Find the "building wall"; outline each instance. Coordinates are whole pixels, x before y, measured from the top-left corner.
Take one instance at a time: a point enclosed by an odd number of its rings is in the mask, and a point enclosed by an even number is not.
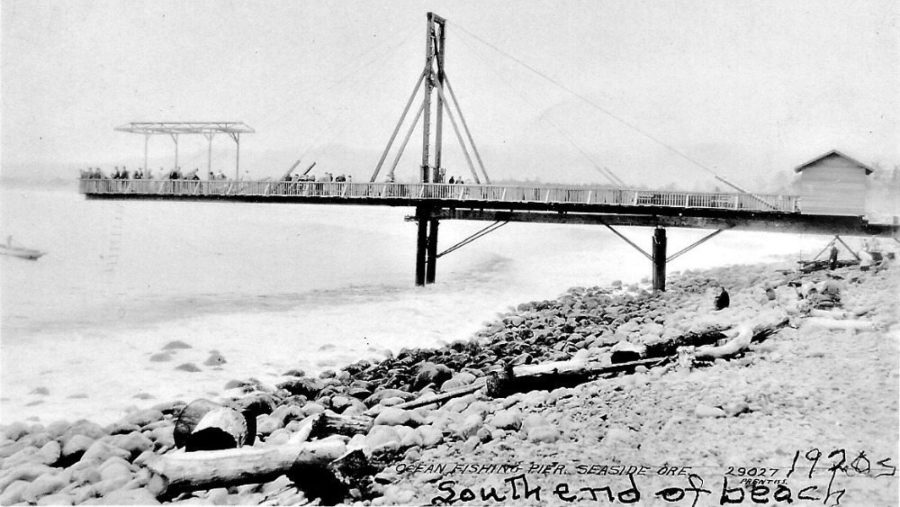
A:
[[[866,214],[866,198],[868,179],[864,169],[841,157],[832,156],[802,170],[800,185],[801,198],[800,205],[801,212],[807,214],[846,215],[857,216]]]

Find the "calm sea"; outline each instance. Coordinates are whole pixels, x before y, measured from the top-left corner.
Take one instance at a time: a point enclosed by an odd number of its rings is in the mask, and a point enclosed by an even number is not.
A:
[[[596,226],[511,224],[439,260],[436,285],[414,288],[415,224],[403,221],[410,208],[265,204],[87,201],[73,189],[44,190],[3,188],[1,238],[12,235],[15,242],[47,251],[47,255],[35,262],[0,256],[0,359],[0,421],[89,417],[96,420],[113,420],[127,408],[147,406],[172,397],[188,398],[217,395],[229,379],[252,377],[275,383],[286,369],[299,368],[313,373],[361,358],[380,358],[385,350],[411,346],[430,346],[470,337],[485,321],[525,300],[554,298],[570,286],[604,284],[616,279],[634,283],[650,274],[649,262],[606,229]],[[786,259],[821,247],[826,239],[788,235],[726,232],[669,265],[671,270]],[[440,249],[446,248],[488,224],[447,221],[441,224]],[[705,231],[669,230],[670,253],[705,235]],[[155,361],[150,358],[171,340],[183,340],[193,348],[175,352],[170,361]],[[651,229],[627,227],[624,234],[649,249]],[[203,364],[214,349],[228,360],[222,365]],[[192,362],[200,372],[175,369]]]

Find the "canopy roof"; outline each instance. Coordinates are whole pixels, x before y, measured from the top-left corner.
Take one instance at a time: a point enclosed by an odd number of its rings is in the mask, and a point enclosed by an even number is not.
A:
[[[219,121],[215,122],[133,122],[114,128],[118,131],[143,134],[206,134],[225,133],[232,134],[255,133],[254,129],[242,122],[232,121]]]

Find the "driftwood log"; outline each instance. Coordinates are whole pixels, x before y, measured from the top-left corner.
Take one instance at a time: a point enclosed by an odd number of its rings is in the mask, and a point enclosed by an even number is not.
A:
[[[485,386],[485,380],[478,379],[468,386],[461,387],[429,398],[414,400],[396,405],[395,407],[409,410],[441,402],[476,392]]]
[[[769,312],[761,315],[752,321],[744,323],[724,333],[731,339],[721,345],[708,345],[697,348],[693,357],[700,359],[713,359],[726,357],[734,355],[748,348],[751,343],[762,341],[789,324],[789,319],[786,314],[779,312]]]
[[[496,374],[488,383],[487,394],[491,396],[507,396],[513,393],[534,390],[550,390],[562,387],[572,387],[594,379],[601,376],[631,370],[640,366],[652,366],[660,363],[664,360],[660,358],[650,358],[616,364],[609,364],[592,361],[560,361],[531,365],[521,365],[512,367]]]
[[[226,406],[206,399],[198,399],[185,406],[177,416],[174,434],[176,447],[184,447],[189,451],[222,449],[254,444],[257,432],[256,417],[261,414],[271,413],[275,406],[274,400],[268,394],[258,394],[237,400]]]
[[[185,406],[177,416],[174,431],[174,439],[176,447],[181,448],[186,446],[189,437],[200,421],[208,413],[217,409],[222,408],[222,405],[207,399],[197,399]]]
[[[291,469],[287,476],[310,497],[321,498],[322,503],[326,505],[334,505],[340,503],[349,496],[370,496],[372,487],[372,476],[379,472],[381,467],[373,466],[362,450],[353,450],[323,466],[300,464]],[[356,495],[351,494],[351,489],[358,490]]]
[[[873,330],[877,327],[874,322],[856,319],[849,319],[843,320],[826,317],[809,317],[803,320],[804,327],[812,327],[836,330]]]
[[[247,420],[243,414],[229,407],[221,407],[208,412],[202,417],[186,440],[185,449],[189,452],[193,451],[225,449],[240,447],[248,440],[248,427]]]
[[[341,415],[328,411],[318,414],[313,418],[310,429],[309,438],[313,439],[335,434],[347,436],[351,437],[357,434],[366,434],[372,428],[374,419],[371,417],[363,415]]]
[[[248,448],[178,453],[151,456],[143,464],[151,471],[151,478],[147,487],[158,498],[169,498],[181,492],[199,489],[207,489],[259,482],[265,482],[292,471],[296,467],[302,466],[323,468],[346,453],[346,445],[342,439],[328,439],[321,441],[298,444],[288,444],[267,448]]]

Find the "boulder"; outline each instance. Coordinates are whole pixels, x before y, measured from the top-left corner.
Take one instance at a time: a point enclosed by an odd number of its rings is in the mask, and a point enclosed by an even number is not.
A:
[[[0,505],[11,505],[20,503],[24,501],[23,495],[30,484],[30,482],[23,480],[16,480],[9,484],[0,495]]]
[[[133,459],[145,451],[154,448],[154,443],[150,439],[139,432],[135,431],[125,435],[116,435],[110,438],[110,443],[115,446],[126,451],[131,455],[129,459]]]
[[[29,482],[47,473],[51,473],[56,470],[46,465],[31,463],[24,463],[17,466],[5,469],[0,477],[0,491],[3,491],[9,485],[18,480]],[[0,505],[4,505],[2,502]]]
[[[149,409],[140,410],[129,414],[121,421],[127,424],[131,424],[142,427],[160,420],[164,417],[163,411],[152,408],[147,408]]]
[[[416,430],[421,437],[422,442],[421,445],[424,448],[432,447],[439,444],[443,441],[443,435],[439,428],[432,425],[424,425],[418,427]]]
[[[64,448],[69,439],[76,435],[83,435],[91,438],[95,440],[106,435],[106,431],[103,427],[96,423],[85,419],[81,419],[74,422],[63,435],[60,444],[61,442]]]
[[[532,429],[549,425],[548,421],[542,416],[535,413],[531,413],[525,417],[521,425],[521,429],[528,435]]]
[[[71,482],[77,484],[92,484],[102,481],[98,465],[99,464],[82,462],[79,462],[68,468],[67,471],[71,471]]]
[[[286,425],[293,420],[298,420],[303,418],[306,416],[302,406],[290,403],[292,404],[285,404],[278,407],[268,416],[275,421],[276,427],[272,429],[269,433]]]
[[[9,457],[17,453],[23,449],[32,446],[23,439],[17,441],[7,442],[0,446],[0,459],[4,459]]]
[[[116,456],[126,459],[131,458],[131,453],[102,440],[97,440],[86,450],[79,461],[87,463],[102,463],[111,457]]]
[[[462,439],[466,439],[474,435],[483,427],[484,421],[483,417],[479,414],[469,414],[458,427],[457,434]]]
[[[227,361],[223,355],[217,351],[211,351],[209,357],[202,363],[206,366],[218,366],[227,363]]]
[[[411,418],[409,411],[391,407],[386,407],[377,415],[374,421],[374,425],[385,425],[389,426],[404,425],[410,422]]]
[[[177,370],[194,373],[203,371],[193,363],[184,363],[175,367],[176,371]]]
[[[320,380],[303,377],[289,380],[276,385],[278,388],[286,390],[293,395],[301,395],[310,398],[315,398],[318,393],[324,388],[324,384]]]
[[[41,498],[37,501],[37,505],[41,506],[46,505],[46,506],[63,505],[74,505],[75,501],[73,495],[65,493],[56,493],[54,494],[48,495]]]
[[[301,412],[303,417],[305,417],[316,414],[325,412],[325,408],[322,404],[315,402],[308,402],[302,407]]]
[[[106,480],[119,477],[127,477],[131,478],[132,471],[128,461],[118,456],[113,456],[102,463],[98,468],[101,476],[101,480]]]
[[[391,426],[376,425],[367,433],[365,440],[365,447],[371,450],[382,449],[396,449],[400,447],[401,437],[395,428]]]
[[[71,424],[69,421],[63,420],[57,420],[47,426],[46,429],[47,434],[53,439],[57,439],[60,437],[70,428]]]
[[[183,341],[179,340],[175,340],[169,342],[163,346],[162,350],[172,350],[187,349],[192,348],[190,345]]]
[[[29,428],[25,423],[21,422],[16,422],[6,426],[3,430],[3,434],[7,439],[15,441],[28,434]]]
[[[101,499],[100,504],[107,505],[157,505],[160,503],[152,493],[145,488],[136,488],[138,489],[120,490],[112,491]]]
[[[79,435],[72,435],[62,448],[62,455],[63,459],[75,461],[81,458],[81,455],[94,443],[94,439],[86,435],[77,434]]]
[[[148,436],[153,442],[153,447],[154,451],[161,452],[175,447],[174,429],[175,431],[174,425],[167,425],[169,426],[158,427],[149,432]]]
[[[454,373],[447,366],[426,361],[421,363],[418,368],[414,379],[412,383],[412,389],[417,390],[430,384],[439,386],[452,377]]]
[[[706,405],[702,404],[698,404],[695,408],[694,412],[697,417],[726,417],[726,412],[721,409],[717,407],[713,407]]]
[[[516,431],[522,427],[522,415],[520,411],[514,409],[508,410],[501,410],[495,413],[488,422],[492,426],[499,429],[511,430]]]
[[[51,440],[41,447],[36,454],[38,462],[49,465],[57,462],[61,455],[61,446],[57,441]]]
[[[68,479],[61,474],[59,474],[49,472],[42,475],[29,484],[22,493],[22,499],[30,503],[36,503],[37,500],[45,496],[55,493],[65,487],[68,483]]]

